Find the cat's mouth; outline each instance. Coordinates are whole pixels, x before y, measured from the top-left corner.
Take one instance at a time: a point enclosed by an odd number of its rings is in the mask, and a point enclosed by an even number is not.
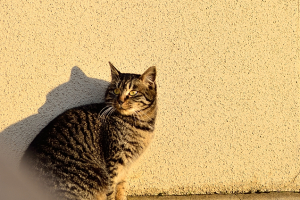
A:
[[[120,103],[116,102],[114,105],[114,107],[118,110],[126,110],[131,109],[131,105],[130,107],[126,102],[124,103]]]
[[[119,109],[118,112],[123,115],[131,115],[134,113],[132,111],[125,109]]]
[[[130,115],[134,114],[135,110],[132,108],[125,108],[121,106],[117,108],[116,107],[116,111],[123,115]]]
[[[122,103],[116,102],[116,100],[113,104],[113,108],[114,107],[116,111],[122,115],[133,115],[135,112],[136,111],[135,108],[131,107],[133,106],[131,105],[127,102],[126,101]]]

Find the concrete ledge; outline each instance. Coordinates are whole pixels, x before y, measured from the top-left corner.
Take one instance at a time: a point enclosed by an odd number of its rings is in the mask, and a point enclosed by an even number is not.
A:
[[[270,193],[264,193],[244,194],[235,194],[221,195],[217,194],[213,195],[198,195],[178,196],[130,196],[129,195],[128,200],[152,200],[156,199],[161,200],[209,200],[296,200],[300,199],[300,193],[290,192],[272,192]]]

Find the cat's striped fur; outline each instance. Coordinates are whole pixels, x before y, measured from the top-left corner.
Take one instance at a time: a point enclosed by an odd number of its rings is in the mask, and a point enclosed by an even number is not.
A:
[[[22,159],[22,163],[30,172],[30,176],[43,185],[44,188],[58,199],[62,200],[66,199],[75,200],[110,199],[117,200],[126,199],[125,186],[127,172],[132,163],[138,158],[148,145],[153,136],[157,107],[155,77],[156,79],[156,67],[151,67],[141,75],[120,73],[110,62],[112,77],[111,85],[109,85],[105,95],[105,103],[95,104],[79,107],[68,110],[49,123],[37,136],[28,147]]]

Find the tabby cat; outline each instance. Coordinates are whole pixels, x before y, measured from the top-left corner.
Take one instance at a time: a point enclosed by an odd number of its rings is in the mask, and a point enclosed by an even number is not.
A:
[[[29,171],[29,175],[41,185],[57,199],[62,200],[98,200],[102,199],[115,200],[122,200],[126,199],[125,187],[127,171],[135,160],[138,158],[148,145],[153,135],[157,110],[157,87],[155,82],[156,76],[156,69],[154,66],[147,69],[142,75],[125,73],[120,73],[110,62],[112,80],[106,91],[105,98],[105,103],[92,104],[70,109],[57,117],[46,126],[35,138],[29,146],[22,159],[22,166]]]

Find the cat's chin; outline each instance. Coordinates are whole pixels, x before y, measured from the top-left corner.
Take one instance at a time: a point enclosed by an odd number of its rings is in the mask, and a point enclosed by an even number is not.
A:
[[[120,108],[122,109],[117,109],[118,112],[122,115],[127,115],[125,116],[132,115],[136,112],[135,111],[134,109],[124,109]]]

